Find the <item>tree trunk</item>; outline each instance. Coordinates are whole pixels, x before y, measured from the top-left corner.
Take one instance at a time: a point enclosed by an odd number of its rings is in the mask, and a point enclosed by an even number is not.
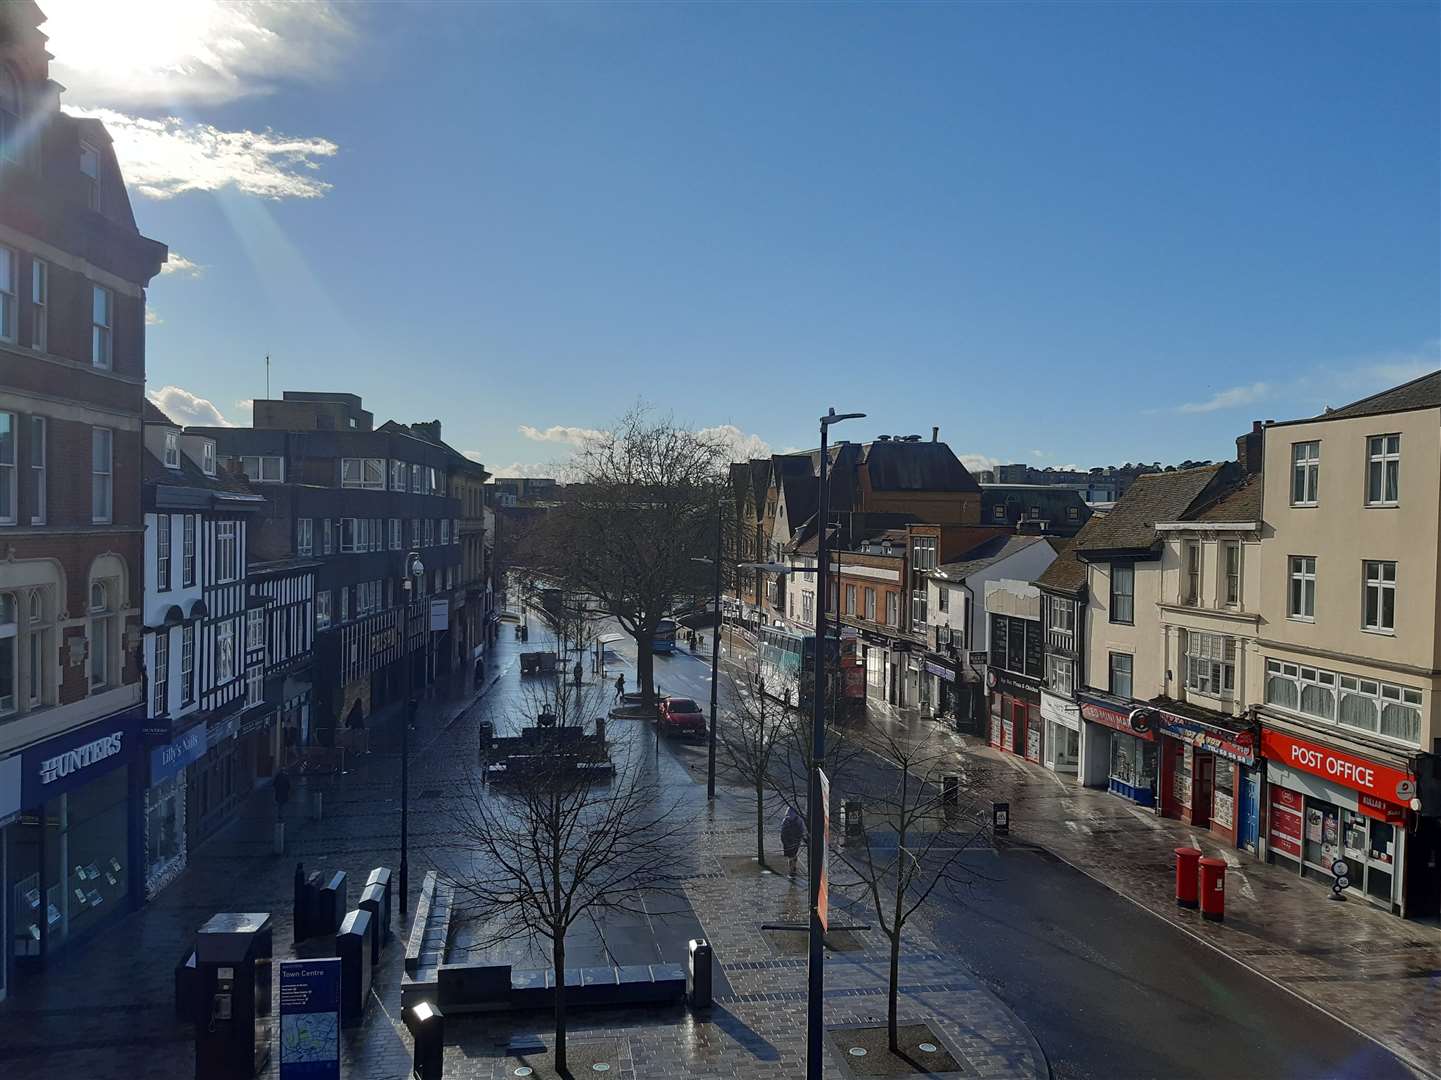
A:
[[[643,695],[643,704],[649,708],[653,708],[656,702],[654,679],[654,656],[652,644],[653,640],[652,631],[636,636],[637,652],[637,676],[639,688]]]
[[[760,869],[766,869],[766,864],[764,837],[765,826],[764,815],[764,785],[758,783],[755,790],[756,800],[756,833],[757,857]]]
[[[553,945],[553,964],[556,976],[555,1007],[555,1034],[554,1063],[555,1071],[561,1075],[567,1075],[566,1042],[565,964],[565,950],[563,937],[558,937]],[[892,1040],[894,1044],[894,1022],[892,1028]]]
[[[890,944],[888,1002],[888,1031],[889,1047],[892,1052],[899,1052],[898,1041],[898,991],[900,938],[899,927],[891,937]]]

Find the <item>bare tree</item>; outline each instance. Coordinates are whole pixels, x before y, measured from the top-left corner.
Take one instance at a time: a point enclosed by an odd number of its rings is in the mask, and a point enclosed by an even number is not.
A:
[[[956,769],[941,749],[927,742],[913,742],[895,733],[872,731],[865,747],[885,765],[880,777],[861,791],[865,828],[859,838],[847,837],[831,849],[850,876],[842,874],[833,882],[837,889],[857,889],[867,899],[889,944],[888,1033],[890,1051],[898,1052],[897,1022],[900,955],[906,924],[939,886],[955,887],[970,884],[979,875],[961,861],[965,852],[986,840],[988,830],[973,801],[961,806],[959,787],[952,802],[947,800],[942,777]]]
[[[623,727],[611,746],[614,776],[601,778],[576,767],[578,758],[586,757],[583,728],[587,716],[604,716],[604,697],[591,687],[576,687],[561,678],[527,690],[528,708],[510,720],[528,722],[543,710],[551,723],[535,733],[535,753],[526,759],[525,777],[487,786],[475,779],[453,801],[454,842],[475,855],[471,866],[446,873],[460,906],[476,928],[473,948],[484,949],[519,939],[548,945],[556,978],[554,1058],[557,1072],[566,1070],[566,936],[577,921],[607,910],[647,913],[644,897],[679,893],[687,827],[676,802],[664,803],[651,758],[635,727]]]
[[[695,559],[713,557],[723,452],[720,442],[679,426],[667,418],[656,418],[639,406],[606,431],[583,444],[568,469],[569,482],[560,505],[542,521],[532,564],[567,589],[594,597],[601,609],[613,616],[636,644],[639,683],[646,705],[654,704],[653,638],[659,622],[684,601],[708,595],[710,574]]]
[[[760,868],[766,868],[765,839],[765,810],[766,796],[773,782],[777,754],[788,734],[793,721],[782,702],[766,695],[764,686],[756,674],[753,664],[744,677],[729,679],[729,697],[733,709],[724,724],[719,725],[718,736],[730,766],[751,790],[755,798],[756,854]]]

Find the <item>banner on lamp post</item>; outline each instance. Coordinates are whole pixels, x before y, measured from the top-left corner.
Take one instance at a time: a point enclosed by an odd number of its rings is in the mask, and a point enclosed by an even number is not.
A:
[[[817,902],[817,914],[823,931],[828,933],[828,882],[830,835],[830,787],[828,778],[822,769],[817,767],[820,799],[820,809],[823,825],[821,833],[820,878]],[[811,857],[815,857],[815,852],[811,851]]]

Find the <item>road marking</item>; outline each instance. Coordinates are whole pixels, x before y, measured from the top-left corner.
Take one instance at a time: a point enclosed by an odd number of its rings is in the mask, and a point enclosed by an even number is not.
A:
[[[1223,849],[1220,855],[1227,864],[1228,870],[1234,874],[1239,881],[1238,889],[1241,895],[1254,903],[1257,899],[1236,855],[1229,850]]]
[[[1134,806],[1129,806],[1125,808],[1133,815],[1154,831],[1161,831],[1161,826],[1154,820],[1154,816]]]

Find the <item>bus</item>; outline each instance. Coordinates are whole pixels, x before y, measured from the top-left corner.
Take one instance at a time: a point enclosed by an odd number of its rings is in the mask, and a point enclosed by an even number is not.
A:
[[[674,619],[664,618],[659,621],[652,637],[652,652],[657,653],[673,653],[676,647],[676,639],[678,624]]]
[[[765,694],[793,707],[807,709],[812,707],[811,687],[815,653],[815,634],[802,634],[777,626],[763,626],[757,632],[758,683]],[[864,707],[865,693],[864,669],[856,638],[832,639],[828,653],[828,680],[832,687],[832,700],[838,704],[841,712],[848,713]]]

